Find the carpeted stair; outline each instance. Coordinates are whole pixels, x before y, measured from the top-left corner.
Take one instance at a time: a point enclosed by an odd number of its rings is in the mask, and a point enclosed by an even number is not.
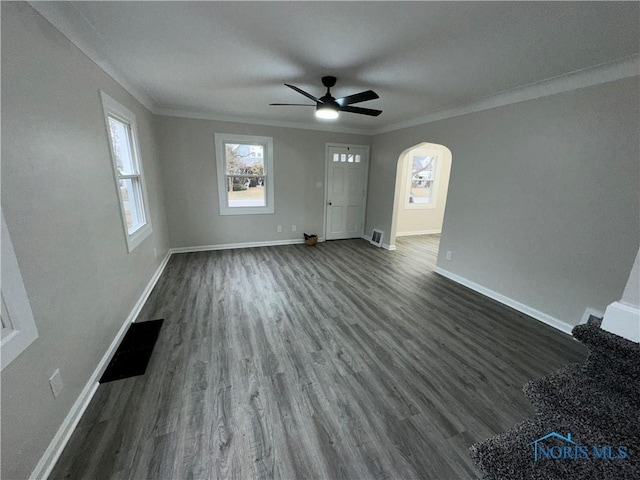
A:
[[[577,480],[640,479],[640,345],[600,329],[598,321],[592,320],[573,329],[573,336],[588,347],[590,352],[584,365],[573,365],[526,384],[523,391],[538,412],[536,416],[517,425],[509,431],[473,445],[470,449],[470,455],[487,480]],[[576,444],[588,446],[589,458],[540,458],[534,461],[535,440],[555,431],[565,437],[568,433]],[[610,445],[616,447],[620,445],[627,446],[628,457],[623,459],[603,459],[593,455],[592,446]],[[556,438],[545,439],[543,445],[563,447],[571,444]]]

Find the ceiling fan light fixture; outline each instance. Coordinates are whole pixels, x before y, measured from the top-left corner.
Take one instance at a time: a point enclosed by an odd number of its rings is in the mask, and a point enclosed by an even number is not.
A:
[[[331,120],[338,119],[339,115],[338,109],[332,106],[328,105],[318,105],[315,114],[317,118]]]
[[[330,90],[336,83],[336,77],[330,76],[326,76],[321,78],[323,84],[327,89],[325,95],[319,98],[293,85],[285,83],[284,85],[313,101],[316,105],[310,104],[286,103],[271,103],[272,106],[316,106],[316,118],[327,120],[336,120],[339,116],[339,112],[347,112],[357,114],[372,116],[377,117],[383,112],[380,110],[351,106],[355,104],[380,98],[373,90],[369,90],[335,99],[331,94]]]

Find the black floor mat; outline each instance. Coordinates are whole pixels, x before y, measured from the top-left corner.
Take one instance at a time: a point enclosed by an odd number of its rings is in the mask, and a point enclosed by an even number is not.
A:
[[[140,375],[144,374],[164,320],[160,319],[138,323],[132,323],[117,350],[98,383],[104,383]]]

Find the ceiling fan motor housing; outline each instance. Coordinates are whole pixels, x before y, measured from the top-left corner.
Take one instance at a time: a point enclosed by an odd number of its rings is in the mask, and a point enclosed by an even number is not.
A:
[[[329,94],[325,95],[319,99],[322,104],[336,108],[336,109],[339,108],[339,104],[336,102],[334,97]]]

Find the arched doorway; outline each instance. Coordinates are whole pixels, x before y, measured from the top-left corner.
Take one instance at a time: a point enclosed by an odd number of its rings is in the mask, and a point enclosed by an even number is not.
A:
[[[451,152],[446,146],[425,142],[407,148],[399,157],[397,167],[393,214],[389,243],[392,249],[396,249],[396,240],[398,236],[412,235],[439,234],[442,228],[450,175],[452,158]]]

